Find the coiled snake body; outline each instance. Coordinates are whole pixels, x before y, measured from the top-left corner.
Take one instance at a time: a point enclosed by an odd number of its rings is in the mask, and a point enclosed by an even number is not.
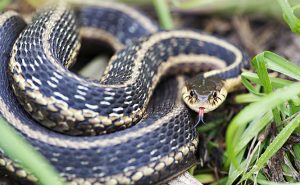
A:
[[[185,170],[195,162],[195,153],[198,141],[193,115],[183,103],[181,93],[185,80],[181,77],[169,79],[157,86],[161,78],[171,69],[178,68],[185,72],[198,67],[216,66],[223,69],[209,71],[200,76],[204,80],[218,78],[226,79],[238,76],[242,67],[246,65],[244,55],[239,49],[223,40],[215,37],[189,30],[165,31],[158,32],[158,27],[137,11],[119,4],[99,2],[94,5],[86,6],[77,10],[82,33],[77,32],[77,23],[71,10],[62,6],[56,6],[42,10],[24,30],[25,23],[16,13],[8,12],[0,16],[0,49],[5,52],[1,54],[0,75],[0,113],[19,133],[51,162],[64,178],[74,184],[151,184],[163,181]],[[64,68],[71,65],[80,45],[79,35],[108,42],[118,51],[112,58],[100,82],[83,79]],[[33,180],[32,176],[26,173],[6,157],[2,151],[0,165],[4,166],[23,178]],[[190,93],[187,104],[194,104],[196,95],[203,96],[194,90],[192,82],[184,88],[184,93]],[[221,90],[217,92],[225,99],[226,93]],[[218,99],[212,103],[219,105]],[[216,93],[208,96],[216,97]],[[210,102],[210,97],[204,101]],[[127,45],[123,50],[123,45]]]

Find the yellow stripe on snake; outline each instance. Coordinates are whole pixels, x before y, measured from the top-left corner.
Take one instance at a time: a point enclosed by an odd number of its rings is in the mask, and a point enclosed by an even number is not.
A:
[[[193,112],[182,101],[198,113],[201,122],[204,113],[214,110],[224,101],[232,84],[229,79],[237,77],[243,67],[247,66],[247,58],[242,51],[225,40],[196,31],[184,30],[162,31],[151,20],[132,8],[117,3],[88,1],[83,5],[78,5],[72,8],[61,5],[41,10],[27,27],[20,15],[13,12],[6,12],[0,16],[0,40],[1,46],[0,83],[0,114],[57,169],[63,178],[71,184],[155,184],[164,182],[183,172],[195,163],[198,137],[195,127],[197,121]],[[80,47],[80,38],[108,44],[117,51],[112,57],[100,81],[84,79],[66,69],[73,64]],[[20,168],[5,155],[5,151],[0,151],[0,166],[4,166],[25,181],[38,180]],[[206,69],[214,69],[195,76],[187,81],[181,76],[169,78],[166,74],[198,72]]]

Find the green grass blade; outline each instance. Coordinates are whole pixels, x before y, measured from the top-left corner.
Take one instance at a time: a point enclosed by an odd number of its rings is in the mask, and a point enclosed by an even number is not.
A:
[[[241,135],[237,135],[237,131],[239,131],[239,127],[244,126],[249,122],[259,116],[261,116],[271,109],[272,109],[290,99],[290,98],[300,94],[300,83],[296,83],[289,85],[278,90],[265,97],[261,98],[261,101],[257,102],[251,104],[246,107],[234,117],[229,125],[229,126],[226,133],[226,139],[228,159],[230,161],[234,164],[236,168],[240,168],[239,167],[235,158],[236,153],[235,153],[234,149],[237,143],[234,139],[235,138],[239,138],[240,136]]]
[[[251,62],[254,67],[258,72],[258,75],[261,81],[262,85],[266,85],[267,90],[269,90],[268,84],[269,80],[267,76],[266,69],[266,67],[273,70],[286,75],[299,81],[300,81],[300,67],[295,64],[276,54],[268,51],[264,51],[266,52],[261,53],[255,57],[254,58]],[[248,73],[246,72],[246,74],[250,74]]]
[[[264,53],[261,53],[254,57],[254,58],[251,62],[255,69],[256,69],[257,73],[258,76],[264,88],[264,92],[268,94],[272,92],[272,87],[271,83],[267,70],[265,59]]]
[[[255,165],[249,172],[244,175],[244,179],[250,178],[253,173],[257,172],[264,167],[264,166],[271,157],[281,148],[293,132],[300,124],[300,114],[298,114],[295,118],[290,121],[280,132],[275,138],[272,142],[266,149],[264,153],[260,156]]]
[[[243,84],[247,89],[248,91],[257,96],[263,96],[264,94],[257,91],[257,90],[246,77],[242,75],[241,78],[241,80]]]
[[[225,185],[226,183],[227,180],[228,182],[228,177],[224,177],[220,179],[219,179],[212,183],[209,184],[211,185]]]
[[[294,97],[291,99],[294,105],[296,106],[300,106],[300,97],[299,96],[295,96],[297,97]]]
[[[242,173],[242,170],[240,170],[234,169],[234,171],[233,169],[231,173],[230,173],[226,182],[226,185],[232,185],[236,180]],[[247,161],[245,160],[241,163],[240,167],[244,169],[245,169],[247,165]]]
[[[174,27],[172,19],[168,5],[166,0],[153,0],[153,3],[156,10],[157,14],[159,18],[160,23],[162,27],[162,28],[167,29],[173,29]]]
[[[290,116],[300,111],[300,106],[296,104],[295,103],[293,100],[292,98],[290,101],[289,100],[287,105],[282,105],[280,108],[282,113],[286,115],[286,116]]]
[[[286,75],[299,81],[300,81],[300,67],[297,65],[276,54],[268,51],[266,51],[262,53],[264,56],[264,61],[267,64],[268,68]]]
[[[300,34],[300,22],[296,15],[295,16],[293,8],[290,5],[288,0],[277,0],[277,1],[281,7],[281,8],[283,12],[283,17],[285,21],[289,26],[293,33]]]
[[[201,174],[193,176],[199,181],[206,184],[209,183],[213,182],[215,179],[214,175],[212,174]]]
[[[261,185],[300,185],[300,183],[287,183],[273,182],[265,180],[261,180],[259,178],[257,182]]]
[[[236,154],[238,153],[247,146],[248,143],[257,135],[258,135],[261,130],[267,126],[267,125],[272,119],[273,118],[271,113],[269,112],[266,113],[266,114],[261,117],[259,117],[250,123],[249,127],[247,127],[247,128],[240,139],[235,148],[235,152]]]
[[[272,90],[273,88],[267,70],[267,68],[271,69],[286,75],[288,76],[299,80],[300,78],[300,68],[296,65],[281,57],[271,52],[266,51],[262,53],[255,56],[251,63],[256,70],[260,81],[261,82],[264,89],[264,93],[268,94],[273,91]],[[272,111],[274,119],[274,120],[278,126],[281,122],[281,118],[280,113],[277,107],[274,107]]]
[[[275,88],[280,88],[293,83],[295,82],[289,80],[278,78],[273,77],[269,77],[271,82],[271,85]],[[259,79],[258,75],[256,73],[248,72],[244,72],[240,75],[250,81],[255,83],[256,84],[262,85],[262,83]]]
[[[203,6],[208,5],[213,2],[211,1],[213,0],[191,0],[180,2],[173,0],[173,2],[174,6],[179,7],[183,9],[191,9],[195,7]],[[217,2],[219,1],[214,1]]]
[[[248,103],[252,103],[260,100],[261,96],[258,96],[251,93],[246,93],[248,94],[241,94],[237,95],[234,99],[235,102],[239,104]]]
[[[293,147],[294,152],[295,154],[295,158],[300,161],[300,144],[295,144]]]
[[[57,172],[54,169],[34,148],[23,140],[8,124],[4,119],[0,117],[0,132],[1,130],[0,139],[0,148],[4,150],[6,155],[12,159],[16,161],[20,161],[20,164],[18,163],[21,166],[26,170],[33,174],[33,175],[39,179],[39,183],[43,185],[62,185],[64,184]]]

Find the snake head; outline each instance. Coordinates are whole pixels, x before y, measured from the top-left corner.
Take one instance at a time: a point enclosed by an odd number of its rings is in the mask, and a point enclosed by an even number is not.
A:
[[[224,101],[227,95],[227,91],[223,80],[217,77],[213,76],[209,77],[205,77],[201,74],[196,76],[189,80],[187,80],[185,86],[183,87],[182,94],[183,99],[189,108],[199,113],[199,117],[204,115],[203,114],[211,111],[215,109],[221,105]],[[200,115],[201,112],[202,115]]]

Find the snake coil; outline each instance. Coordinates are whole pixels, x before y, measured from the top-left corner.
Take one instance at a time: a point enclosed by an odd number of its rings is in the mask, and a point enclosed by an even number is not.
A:
[[[167,180],[189,168],[196,160],[195,153],[198,141],[198,137],[194,127],[194,116],[182,102],[181,90],[184,85],[184,77],[166,79],[159,84],[161,78],[171,69],[178,68],[185,72],[200,67],[223,67],[223,69],[210,71],[204,74],[208,76],[218,76],[224,79],[236,77],[245,65],[245,56],[239,49],[223,40],[215,37],[189,30],[165,31],[158,32],[159,28],[147,18],[135,10],[123,5],[113,3],[88,1],[86,5],[76,9],[77,21],[72,10],[61,6],[55,6],[41,11],[26,28],[23,19],[15,13],[9,12],[0,15],[0,49],[4,51],[1,55],[0,74],[0,113],[22,136],[47,158],[50,162],[70,184],[153,184]],[[100,82],[83,79],[65,69],[72,64],[80,45],[79,36],[97,41],[99,39],[108,43],[118,51],[112,58]],[[8,158],[0,150],[0,165],[5,167],[25,180],[36,180]],[[77,28],[78,21],[80,25],[80,34]],[[49,128],[58,132],[49,131]]]

